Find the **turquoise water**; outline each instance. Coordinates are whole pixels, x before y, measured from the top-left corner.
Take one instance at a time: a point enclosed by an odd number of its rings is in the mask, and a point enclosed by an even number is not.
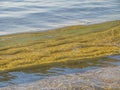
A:
[[[23,32],[38,31],[51,29],[65,26],[77,24],[88,24],[97,23],[105,21],[117,20],[120,19],[120,1],[118,0],[0,0],[0,35]]]

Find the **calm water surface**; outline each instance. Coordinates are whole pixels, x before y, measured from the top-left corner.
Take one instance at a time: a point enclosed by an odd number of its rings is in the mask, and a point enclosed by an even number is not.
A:
[[[120,0],[0,0],[0,35],[3,35],[8,34],[21,32],[38,31],[56,28],[70,25],[77,24],[88,24],[101,22],[106,21],[116,20],[120,19]]]

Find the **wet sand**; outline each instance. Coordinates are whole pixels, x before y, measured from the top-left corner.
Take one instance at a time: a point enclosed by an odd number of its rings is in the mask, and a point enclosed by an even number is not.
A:
[[[120,88],[120,66],[115,66],[117,67],[106,67],[94,70],[89,71],[82,73],[77,73],[64,75],[58,76],[49,77],[36,82],[24,84],[16,85],[0,88],[0,90],[103,90],[103,88],[109,90],[107,89],[119,90]]]

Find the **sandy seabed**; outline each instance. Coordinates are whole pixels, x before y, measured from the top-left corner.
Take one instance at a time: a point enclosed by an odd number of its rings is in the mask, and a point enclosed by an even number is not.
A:
[[[16,85],[0,88],[0,90],[103,90],[103,88],[107,89],[112,88],[112,90],[120,90],[120,66],[116,66],[118,67],[106,67],[102,68],[89,71],[82,73],[78,73],[63,75],[50,77],[43,79],[39,81],[34,82],[25,84]]]

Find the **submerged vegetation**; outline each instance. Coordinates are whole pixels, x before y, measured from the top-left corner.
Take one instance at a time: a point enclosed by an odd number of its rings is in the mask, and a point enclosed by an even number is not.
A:
[[[71,26],[54,30],[51,30],[42,32],[26,33],[10,35],[2,36],[0,38],[0,71],[19,70],[19,69],[35,67],[51,64],[65,63],[66,62],[76,61],[94,58],[97,58],[115,54],[120,54],[120,22],[119,20],[117,21],[113,21],[99,24],[82,26]]]

